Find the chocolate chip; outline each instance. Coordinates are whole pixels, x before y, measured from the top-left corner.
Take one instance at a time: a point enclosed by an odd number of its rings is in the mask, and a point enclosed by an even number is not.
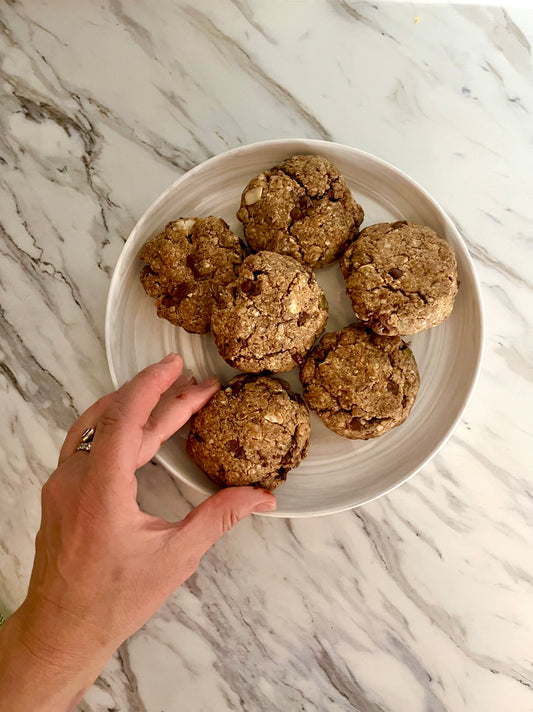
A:
[[[313,203],[312,199],[309,196],[305,195],[299,198],[299,205],[302,210],[307,211],[312,207]]]
[[[362,424],[360,420],[356,418],[352,418],[349,425],[350,430],[355,431],[353,432],[358,432],[362,430]]]
[[[275,479],[280,479],[283,481],[285,481],[287,477],[287,469],[283,467],[280,467],[278,470],[278,477]]]
[[[393,279],[398,279],[402,277],[404,273],[401,269],[397,268],[392,268],[389,272],[389,273]]]
[[[304,311],[299,314],[297,321],[298,326],[302,326],[309,320],[310,316],[307,312]]]
[[[251,293],[254,288],[254,283],[251,279],[246,279],[242,282],[241,287],[241,291],[244,293]]]
[[[234,455],[234,457],[237,458],[242,458],[244,455],[244,450],[242,446],[240,446],[235,450]]]
[[[175,287],[171,293],[171,295],[175,301],[180,301],[186,297],[190,293],[191,289],[191,285],[185,282],[179,284]]]
[[[306,215],[304,211],[302,211],[300,207],[296,205],[290,212],[290,216],[293,221],[297,221],[303,219]]]
[[[299,198],[298,203],[291,211],[290,214],[291,219],[296,221],[304,218],[313,204],[313,201],[306,195],[304,195]]]
[[[253,375],[249,374],[241,377],[235,382],[231,384],[231,388],[234,394],[238,394],[244,386],[245,384],[253,382],[255,379]]]
[[[284,466],[288,465],[291,462],[292,458],[292,453],[293,452],[289,451],[282,457],[281,462],[281,464]]]
[[[192,270],[193,276],[196,280],[201,276],[201,272],[199,268],[199,263],[197,259],[196,259],[194,255],[188,255],[186,259],[187,268],[188,266]]]
[[[301,366],[304,362],[305,358],[299,354],[297,353],[292,353],[291,356],[292,360],[299,366]]]
[[[387,385],[387,390],[393,394],[393,395],[397,395],[399,392],[399,388],[398,384],[393,381],[388,380]]]
[[[149,265],[147,265],[143,267],[142,274],[146,276],[153,275],[155,275],[156,274]]]
[[[391,330],[390,326],[385,322],[387,321],[382,321],[379,315],[370,320],[371,327],[375,334],[383,336],[391,335]]]
[[[396,229],[404,226],[407,225],[407,221],[405,220],[402,220],[391,223],[390,226],[391,228]]]
[[[175,305],[174,301],[171,296],[167,295],[162,299],[161,303],[165,308],[169,308]]]
[[[321,348],[318,348],[313,351],[313,357],[318,360],[320,361],[324,361],[327,356],[327,352],[326,350]]]
[[[237,440],[234,439],[230,440],[226,443],[226,450],[229,452],[234,452],[239,449],[239,444]]]

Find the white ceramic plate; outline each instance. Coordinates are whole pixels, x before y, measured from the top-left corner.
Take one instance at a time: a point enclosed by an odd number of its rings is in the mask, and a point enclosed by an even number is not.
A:
[[[402,484],[432,458],[447,440],[469,401],[480,367],[483,339],[483,318],[480,291],[471,259],[457,230],[435,200],[410,178],[382,160],[356,149],[324,141],[287,139],[254,144],[235,149],[204,162],[181,177],[150,206],[134,228],[118,260],[109,291],[106,318],[106,344],[109,367],[115,387],[172,350],[179,353],[198,380],[216,373],[225,384],[236,372],[218,354],[211,336],[192,335],[157,317],[152,299],[145,295],[139,280],[140,262],[137,255],[145,242],[162,230],[168,221],[183,216],[221,215],[236,233],[242,235],[242,228],[235,216],[243,189],[253,176],[296,153],[321,153],[337,166],[366,214],[363,226],[403,218],[429,225],[452,244],[457,255],[460,286],[452,316],[440,326],[409,338],[418,364],[421,383],[418,396],[407,422],[383,436],[369,441],[352,441],[329,431],[313,413],[309,455],[299,467],[289,473],[288,480],[275,491],[279,508],[269,516],[299,517],[338,512],[366,503]],[[161,447],[157,459],[176,476],[208,496],[217,488],[185,454],[186,427]],[[325,292],[331,309],[326,331],[336,331],[355,320],[337,263],[317,272],[318,280]],[[300,391],[297,369],[281,375]]]

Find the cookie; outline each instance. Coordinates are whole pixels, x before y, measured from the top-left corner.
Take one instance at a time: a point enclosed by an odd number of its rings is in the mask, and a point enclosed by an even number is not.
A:
[[[243,371],[254,373],[265,371],[277,372],[289,370],[302,360],[324,329],[328,318],[328,308],[326,299],[312,271],[289,256],[264,251],[247,257],[241,265],[237,279],[221,290],[212,313],[211,329],[220,354],[230,365]]]
[[[308,452],[310,429],[309,413],[301,397],[289,391],[289,385],[284,381],[264,376],[254,376],[246,374],[234,377],[225,389],[218,391],[208,403],[191,418],[190,430],[186,446],[188,454],[211,479],[224,486],[254,485],[272,490],[285,480],[289,471],[298,465]]]
[[[324,158],[316,155],[297,155],[260,174],[249,183],[243,192],[237,217],[243,223],[246,240],[253,251],[268,250],[291,256],[311,268],[319,268],[336,260],[357,235],[359,226],[363,219],[363,209],[357,204],[345,182],[334,165]]]
[[[419,376],[414,355],[400,337],[382,337],[370,330],[351,324],[340,331],[325,334],[301,367],[300,378],[304,387],[303,395],[311,410],[319,416],[328,428],[345,437],[364,440],[380,436],[404,422],[410,412],[419,388]]]
[[[140,279],[145,292],[154,299],[158,316],[192,333],[203,334],[209,331],[213,302],[218,289],[235,279],[237,270],[245,256],[243,245],[222,218],[210,216],[203,218],[181,218],[168,224],[163,232],[146,243],[140,254],[140,259],[147,264],[141,271]]]
[[[340,265],[346,284],[346,291],[351,300],[355,315],[380,335],[414,334],[442,323],[451,313],[457,291],[457,265],[453,248],[429,227],[406,221],[392,223],[382,223],[370,226],[364,229],[355,243],[350,246],[340,261]]]

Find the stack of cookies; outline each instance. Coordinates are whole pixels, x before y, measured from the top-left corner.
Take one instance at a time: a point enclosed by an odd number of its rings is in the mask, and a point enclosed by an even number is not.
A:
[[[163,233],[150,240],[141,251],[141,282],[147,294],[154,298],[158,315],[194,334],[211,332],[220,354],[228,364],[246,373],[233,378],[192,420],[186,450],[203,471],[220,485],[253,485],[274,489],[307,454],[310,434],[309,414],[303,399],[284,382],[269,375],[299,367],[304,399],[327,427],[342,436],[354,439],[374,439],[404,422],[418,393],[419,379],[415,356],[401,338],[440,324],[450,315],[457,290],[456,260],[451,246],[430,228],[406,221],[371,225],[359,233],[364,214],[336,167],[319,155],[297,155],[258,175],[244,188],[237,217],[243,223],[246,247],[220,217],[181,218],[168,224]],[[328,304],[313,271],[340,259],[340,266],[357,321],[336,332],[323,334],[328,318]]]

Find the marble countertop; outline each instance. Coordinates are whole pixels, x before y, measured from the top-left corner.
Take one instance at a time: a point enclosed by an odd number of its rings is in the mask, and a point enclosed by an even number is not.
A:
[[[6,2],[1,6],[0,211],[0,604],[7,613],[21,602],[28,582],[40,512],[40,488],[53,468],[66,429],[81,410],[110,388],[103,337],[106,296],[112,271],[130,230],[152,200],[184,171],[227,148],[270,138],[303,137],[333,140],[366,150],[396,165],[428,189],[452,217],[468,244],[482,284],[487,323],[484,365],[474,397],[455,433],[438,456],[404,487],[360,509],[317,519],[287,520],[250,517],[207,553],[197,573],[115,655],[78,709],[84,712],[318,711],[403,712],[533,710],[533,415],[533,130],[532,11],[491,7],[373,3],[222,0],[144,2],[143,1]],[[141,506],[173,519],[188,512],[192,495],[158,465],[150,464],[139,473]]]

